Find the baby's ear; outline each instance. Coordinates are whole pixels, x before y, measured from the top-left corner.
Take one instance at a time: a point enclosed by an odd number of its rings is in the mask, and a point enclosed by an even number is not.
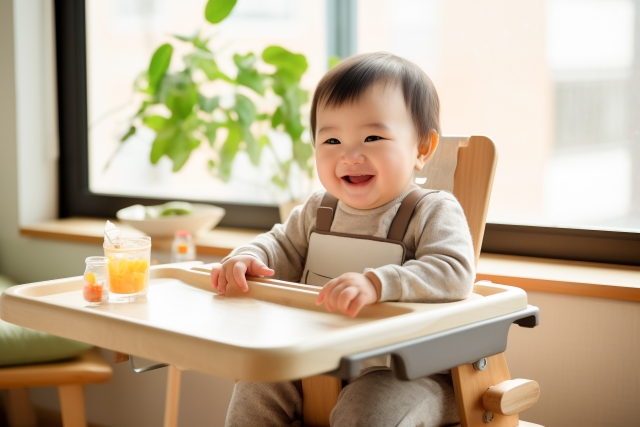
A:
[[[424,138],[424,140],[419,143],[418,149],[418,153],[414,168],[417,170],[421,170],[432,155],[435,151],[439,142],[439,137],[436,131],[433,130],[429,132],[428,136]]]

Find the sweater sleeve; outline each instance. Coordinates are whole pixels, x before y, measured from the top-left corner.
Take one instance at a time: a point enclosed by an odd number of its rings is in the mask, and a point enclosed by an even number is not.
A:
[[[308,247],[308,237],[311,231],[311,227],[315,220],[316,210],[323,193],[314,193],[304,205],[294,208],[286,222],[282,224],[276,224],[271,230],[256,237],[251,243],[234,249],[231,254],[224,258],[223,262],[236,255],[245,254],[251,255],[261,260],[276,272],[273,278],[293,282],[299,282],[304,268]]]
[[[432,200],[428,200],[431,196],[427,196],[418,205],[416,215],[412,219],[404,239],[405,246],[415,248],[414,259],[407,260],[402,266],[388,265],[375,269],[366,269],[377,275],[382,284],[381,301],[428,302],[444,302],[465,299],[471,291],[475,276],[474,255],[471,237],[463,210],[455,198],[447,193],[441,192]]]

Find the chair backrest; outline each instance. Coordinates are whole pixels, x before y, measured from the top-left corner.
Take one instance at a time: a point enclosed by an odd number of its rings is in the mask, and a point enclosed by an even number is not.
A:
[[[422,186],[426,188],[451,190],[461,204],[467,220],[473,241],[476,267],[479,259],[494,175],[497,163],[497,151],[492,140],[484,136],[443,136],[440,141],[439,147],[425,167],[423,172],[416,173],[416,177],[423,177],[427,179]]]

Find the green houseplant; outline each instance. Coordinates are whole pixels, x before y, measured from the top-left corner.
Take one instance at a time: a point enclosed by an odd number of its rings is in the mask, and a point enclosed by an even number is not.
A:
[[[308,92],[300,87],[300,81],[308,66],[305,56],[278,46],[268,46],[259,56],[252,53],[233,55],[233,63],[237,69],[235,75],[223,72],[218,65],[218,55],[210,46],[210,39],[197,32],[193,37],[175,36],[175,43],[186,43],[189,51],[182,57],[181,70],[169,71],[175,47],[170,42],[155,49],[148,68],[135,80],[134,89],[143,99],[136,114],[132,117],[129,129],[120,141],[124,143],[143,126],[156,131],[150,154],[150,160],[154,165],[165,155],[172,161],[174,173],[180,171],[195,149],[205,142],[212,148],[208,166],[214,176],[225,182],[230,179],[233,162],[239,152],[246,152],[253,165],[258,167],[264,150],[271,150],[276,163],[271,183],[285,190],[289,189],[292,167],[295,163],[310,179],[313,175],[313,146],[302,138],[306,128],[302,121],[301,108],[308,100]],[[209,0],[205,9],[205,18],[211,24],[219,24],[230,14],[237,0]],[[292,145],[291,157],[279,158],[269,134],[273,130],[288,135]],[[206,96],[204,89],[207,85],[225,88],[231,96]],[[264,68],[271,68],[272,72],[264,72]],[[289,192],[290,199],[295,197]]]

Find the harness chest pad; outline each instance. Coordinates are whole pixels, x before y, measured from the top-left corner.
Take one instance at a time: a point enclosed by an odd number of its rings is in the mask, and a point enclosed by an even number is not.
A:
[[[405,256],[405,249],[402,239],[406,231],[416,205],[425,196],[431,192],[420,189],[409,193],[402,202],[400,207],[391,225],[387,238],[379,238],[370,236],[331,232],[330,228],[337,208],[338,199],[327,192],[324,197],[317,211],[316,229],[311,233],[305,267],[300,282],[321,287],[333,278],[348,272],[356,272],[363,273],[368,268],[377,268],[387,265],[403,265]]]
[[[404,257],[404,246],[399,242],[392,243],[385,239],[373,240],[368,236],[342,235],[335,233],[327,234],[319,232],[312,232],[310,239],[308,256],[301,282],[322,287],[326,282],[347,272],[358,272],[363,273],[366,268],[377,268],[390,264],[402,265]]]

